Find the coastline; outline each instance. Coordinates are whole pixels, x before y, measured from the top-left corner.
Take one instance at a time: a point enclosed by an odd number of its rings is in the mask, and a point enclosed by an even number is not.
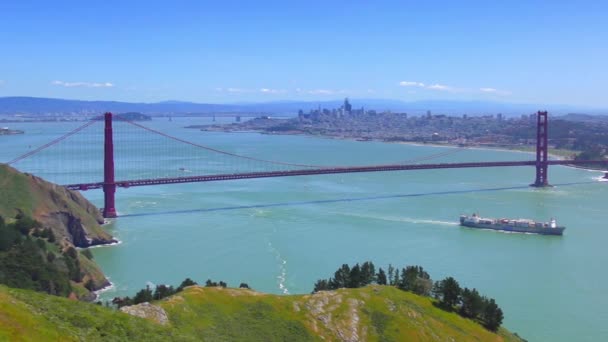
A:
[[[448,143],[426,143],[410,141],[390,141],[378,139],[368,139],[361,137],[344,137],[328,135],[314,134],[310,134],[301,131],[281,132],[269,132],[261,130],[249,129],[251,130],[237,130],[223,129],[219,130],[213,129],[208,129],[196,127],[198,130],[205,132],[241,133],[254,133],[270,135],[281,135],[304,136],[314,138],[332,139],[339,140],[344,140],[360,142],[377,142],[403,144],[417,146],[423,146],[440,147],[495,151],[516,152],[531,154],[535,154],[533,145],[528,146],[514,147],[511,145],[499,145],[501,144],[487,146],[481,145],[459,146],[458,144]],[[562,154],[571,153],[573,154],[581,151],[559,150],[559,154],[549,151],[548,155],[552,158],[560,160],[563,160],[567,158]],[[581,168],[577,166],[570,166],[572,167]],[[597,171],[602,171],[598,169]],[[191,127],[183,127],[187,128]]]
[[[109,243],[103,243],[92,245],[85,247],[80,247],[77,249],[91,249],[98,248],[109,247],[119,245],[123,243],[123,241],[115,238]]]
[[[92,301],[99,299],[100,295],[111,290],[115,288],[115,284],[107,277],[106,278],[108,282],[108,285],[106,285],[99,289],[92,292],[94,296],[94,298]]]

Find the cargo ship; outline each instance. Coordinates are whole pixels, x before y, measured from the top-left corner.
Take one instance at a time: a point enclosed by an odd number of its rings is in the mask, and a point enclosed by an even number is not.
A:
[[[460,215],[460,225],[471,228],[486,229],[496,230],[509,232],[526,233],[546,235],[563,235],[565,227],[557,225],[556,220],[552,218],[549,222],[537,222],[533,220],[525,219],[509,219],[503,218],[499,219],[489,218],[483,218],[475,214],[470,216],[464,215]]]

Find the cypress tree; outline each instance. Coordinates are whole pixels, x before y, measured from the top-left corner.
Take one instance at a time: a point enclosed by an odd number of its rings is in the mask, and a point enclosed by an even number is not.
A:
[[[387,285],[387,277],[383,269],[381,268],[380,267],[376,278],[379,285]]]

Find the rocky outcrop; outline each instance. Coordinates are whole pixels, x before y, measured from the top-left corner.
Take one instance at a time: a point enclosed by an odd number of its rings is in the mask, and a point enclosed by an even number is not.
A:
[[[52,212],[45,215],[44,224],[50,227],[53,227],[54,232],[73,244],[74,246],[83,248],[98,245],[108,244],[117,242],[115,239],[97,234],[90,234],[80,218],[73,215],[73,213],[65,211],[60,211],[58,212]]]
[[[166,313],[164,309],[158,306],[145,302],[143,303],[139,304],[120,308],[120,311],[135,316],[148,319],[160,324],[165,325],[169,323],[169,320]]]

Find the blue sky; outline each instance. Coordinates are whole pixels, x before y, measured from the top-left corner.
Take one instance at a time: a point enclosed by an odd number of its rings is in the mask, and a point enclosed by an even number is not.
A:
[[[608,1],[423,1],[252,1],[245,3],[233,1],[73,1],[23,1],[1,0],[0,8],[0,96],[30,96],[148,102],[167,100],[224,103],[245,101],[320,100],[343,98],[388,98],[409,101],[432,99],[487,100],[522,103],[568,104],[608,108]]]

